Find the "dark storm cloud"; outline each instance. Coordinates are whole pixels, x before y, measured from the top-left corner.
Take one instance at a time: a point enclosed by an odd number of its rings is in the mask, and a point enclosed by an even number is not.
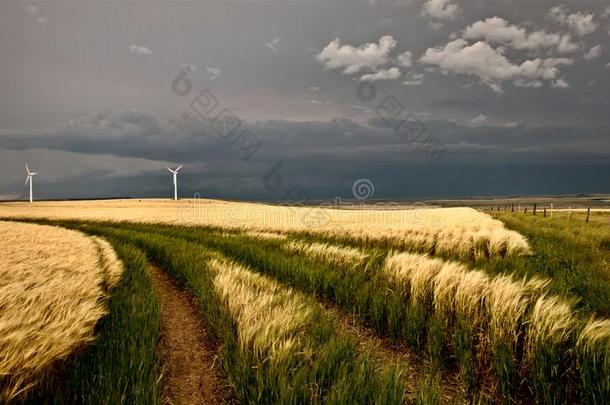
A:
[[[168,190],[164,168],[169,162],[186,164],[181,183],[187,195],[198,191],[216,197],[281,199],[290,187],[300,185],[313,197],[349,196],[353,180],[368,177],[376,183],[377,197],[540,192],[608,191],[607,168],[610,153],[610,115],[606,112],[610,83],[608,36],[610,16],[599,1],[332,0],[292,1],[223,0],[195,2],[6,2],[0,3],[0,53],[7,62],[0,67],[0,196],[22,193],[21,167],[26,160],[41,167],[40,192],[48,197],[133,196],[162,196]],[[225,107],[235,113],[262,144],[246,162],[238,146],[223,138],[189,109],[189,100],[170,91],[171,81],[186,67],[194,90],[211,89]],[[381,101],[392,94],[425,125],[425,134],[442,143],[445,153],[432,166],[418,142],[406,142],[374,112]],[[363,103],[356,90],[361,82],[376,84],[377,99]],[[268,188],[264,177],[277,165],[282,186]]]
[[[3,133],[0,137],[0,148],[19,150],[38,148],[90,154],[106,154],[166,161],[201,162],[207,159],[240,159],[240,155],[232,147],[233,139],[224,139],[206,122],[192,115],[188,115],[162,122],[152,115],[136,111],[120,111],[89,114],[72,120],[54,129],[35,133]],[[344,155],[357,161],[371,154],[383,154],[394,155],[416,150],[418,140],[408,143],[401,139],[394,129],[398,124],[379,117],[371,117],[366,126],[347,119],[336,119],[329,122],[296,122],[273,120],[252,123],[244,122],[244,127],[252,132],[262,144],[252,156],[252,160],[269,160],[278,154],[306,159],[309,155],[334,156],[339,160]],[[563,157],[610,156],[610,137],[600,137],[600,134],[610,134],[610,127],[531,127],[526,125],[490,126],[486,125],[468,126],[446,121],[423,121],[424,133],[434,135],[450,152],[461,153],[492,152],[497,154],[514,155],[516,159],[520,154],[551,155]]]

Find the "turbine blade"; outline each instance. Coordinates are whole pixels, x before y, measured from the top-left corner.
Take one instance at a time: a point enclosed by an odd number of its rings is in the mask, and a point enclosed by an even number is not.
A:
[[[184,166],[182,165],[181,165],[174,170],[177,172]]]
[[[171,173],[175,173],[173,170],[168,167],[165,168]]]
[[[26,163],[25,168],[26,166],[26,171],[28,174],[29,176],[30,172],[28,165]]]
[[[36,175],[39,173],[37,172],[32,172],[31,171],[30,176]]]
[[[25,184],[23,185],[27,185],[30,180],[30,176],[28,175],[26,178]]]

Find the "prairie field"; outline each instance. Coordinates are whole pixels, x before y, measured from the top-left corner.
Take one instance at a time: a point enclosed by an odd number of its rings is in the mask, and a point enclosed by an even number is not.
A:
[[[1,388],[17,399],[53,398],[58,402],[118,402],[179,403],[185,386],[201,387],[210,403],[544,403],[605,403],[610,394],[610,214],[596,211],[587,224],[581,214],[547,216],[497,212],[491,215],[469,208],[343,210],[329,207],[294,207],[207,200],[119,200],[111,201],[16,203],[0,204],[0,218],[19,222],[2,222],[4,271],[14,287],[0,289],[0,308],[13,308],[0,314],[0,326],[24,333],[35,325],[47,326],[47,316],[35,309],[64,300],[76,303],[76,309],[56,324],[35,339],[4,340],[15,347],[0,363],[12,366],[10,377],[0,380]],[[167,295],[170,291],[196,310],[173,325],[192,321],[202,332],[198,351],[166,345],[177,331],[164,324],[174,314]],[[36,383],[23,392],[9,384],[25,375]],[[52,339],[54,328],[76,335],[68,346],[61,336]],[[151,276],[151,265],[165,273],[171,286]],[[59,348],[45,347],[45,353],[35,345],[48,345],[46,340],[65,343]],[[214,359],[209,367],[193,367],[206,359]],[[180,384],[182,380],[203,381],[199,384]],[[31,369],[33,351],[38,363]],[[203,369],[200,376],[190,369]]]

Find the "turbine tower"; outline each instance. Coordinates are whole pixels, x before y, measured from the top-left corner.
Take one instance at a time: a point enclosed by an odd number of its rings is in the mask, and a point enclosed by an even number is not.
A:
[[[167,166],[167,170],[173,174],[174,196],[174,200],[177,200],[177,174],[179,170],[184,166],[182,165],[180,165],[180,166],[173,170],[168,167]]]
[[[38,172],[30,172],[28,165],[26,163],[26,168],[27,176],[25,184],[26,185],[27,185],[29,181],[29,200],[31,204],[33,201],[32,183],[33,181],[32,179],[34,175],[38,174]]]

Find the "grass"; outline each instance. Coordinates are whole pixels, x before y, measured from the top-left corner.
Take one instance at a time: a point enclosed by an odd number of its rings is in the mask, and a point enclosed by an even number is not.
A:
[[[502,260],[478,261],[477,266],[492,274],[512,272],[519,276],[535,276],[549,278],[551,293],[574,299],[576,303],[575,308],[587,314],[595,314],[599,316],[610,317],[610,251],[606,246],[610,240],[610,214],[591,213],[591,223],[585,223],[584,214],[573,214],[569,221],[565,213],[555,213],[552,218],[549,213],[545,219],[539,212],[536,216],[519,213],[494,213],[494,216],[505,222],[508,227],[521,233],[527,237],[532,247],[533,254],[529,256],[513,257]]]

